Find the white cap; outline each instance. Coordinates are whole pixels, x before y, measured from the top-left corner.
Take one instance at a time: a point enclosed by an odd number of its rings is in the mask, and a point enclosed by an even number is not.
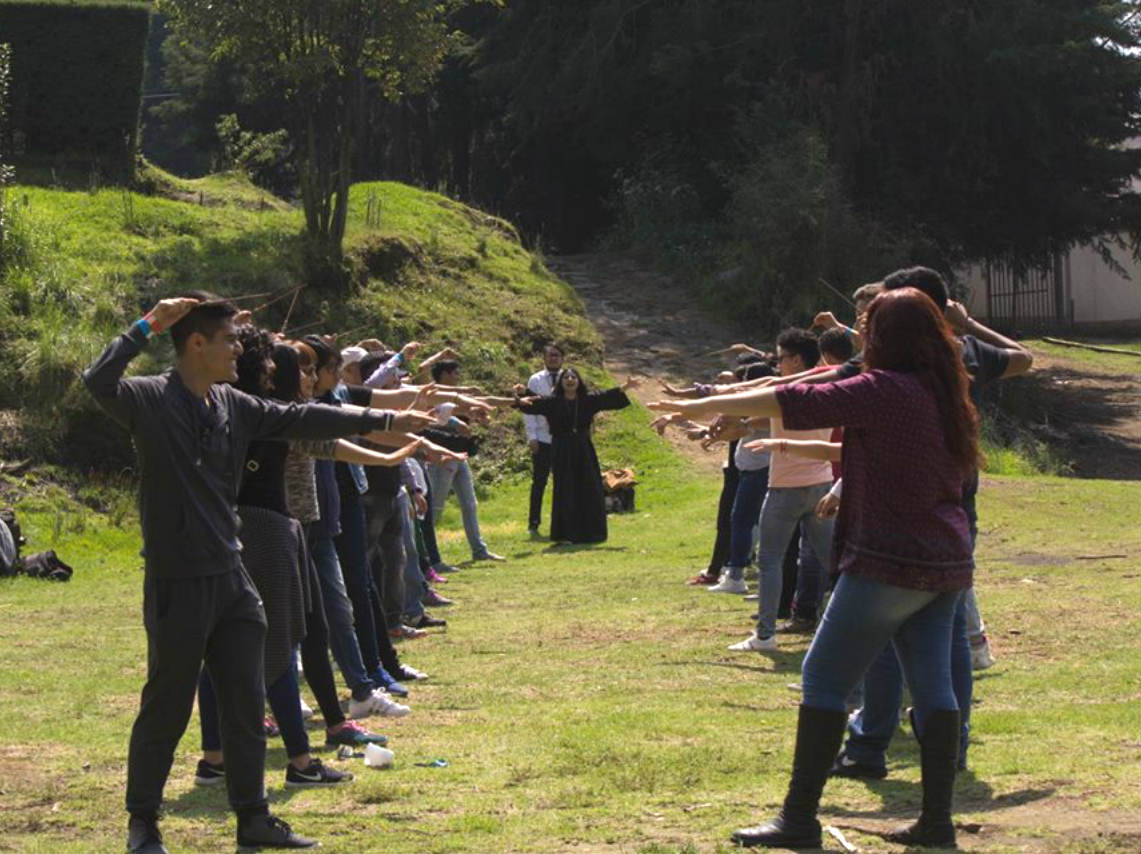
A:
[[[359,362],[369,353],[364,349],[357,346],[350,346],[341,351],[342,366],[348,366]]]

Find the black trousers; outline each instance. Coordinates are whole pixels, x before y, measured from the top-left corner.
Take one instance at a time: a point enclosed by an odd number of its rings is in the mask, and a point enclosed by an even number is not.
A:
[[[370,570],[381,597],[386,624],[391,628],[403,623],[404,599],[404,579],[405,553],[403,539],[403,520],[396,494],[374,494],[370,492],[361,496],[366,515],[366,537]]]
[[[738,469],[734,466],[729,466],[722,469],[723,477],[723,486],[720,495],[716,527],[717,533],[713,551],[707,571],[708,574],[715,575],[719,573],[726,563],[729,557],[731,537],[731,522],[732,510],[740,477]]]
[[[139,712],[133,725],[129,747],[126,805],[131,813],[150,813],[158,810],[177,746],[188,724],[203,660],[208,670],[217,696],[222,743],[227,769],[226,780],[231,807],[240,812],[265,809],[264,775],[266,740],[263,723],[265,700],[263,648],[267,624],[259,593],[243,569],[209,576],[180,579],[158,579],[147,576],[144,583],[144,620],[148,645],[148,676],[142,692]]]
[[[540,527],[543,498],[550,474],[551,468],[551,444],[539,442],[537,451],[532,454],[532,480],[530,497],[528,529],[536,529]]]

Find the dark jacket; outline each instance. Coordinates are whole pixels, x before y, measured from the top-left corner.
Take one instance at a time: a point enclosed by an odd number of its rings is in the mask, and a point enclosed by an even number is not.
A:
[[[157,578],[181,578],[223,573],[240,566],[239,520],[235,510],[249,442],[256,439],[334,439],[391,427],[393,412],[380,410],[357,414],[322,405],[284,405],[251,396],[223,383],[212,386],[205,401],[188,390],[175,370],[154,376],[122,378],[126,367],[147,342],[137,324],[113,341],[82,378],[100,406],[132,435],[139,463],[139,502],[146,571]]]

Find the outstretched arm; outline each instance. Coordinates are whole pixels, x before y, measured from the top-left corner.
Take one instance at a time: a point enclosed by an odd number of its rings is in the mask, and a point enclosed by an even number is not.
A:
[[[1020,343],[984,325],[968,314],[965,306],[958,302],[950,301],[945,312],[945,317],[956,334],[969,334],[981,341],[1004,351],[1007,358],[1007,365],[1000,378],[1016,376],[1029,371],[1033,363],[1033,355],[1030,350]]]
[[[766,388],[708,397],[700,400],[688,401],[673,400],[652,402],[647,406],[652,410],[660,412],[679,412],[688,417],[698,419],[718,415],[757,416],[755,417],[779,417],[781,413],[775,390]]]
[[[407,443],[392,453],[381,453],[342,439],[337,442],[334,458],[338,461],[373,466],[393,467],[400,465],[403,461],[417,452],[421,447],[422,443],[419,439]]]
[[[746,444],[746,448],[754,452],[785,453],[812,459],[833,462],[839,462],[841,458],[841,443],[816,440],[806,440],[765,438],[752,441]]]

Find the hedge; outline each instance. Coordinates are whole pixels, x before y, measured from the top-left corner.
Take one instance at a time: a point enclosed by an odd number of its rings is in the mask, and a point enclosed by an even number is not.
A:
[[[8,131],[15,156],[35,160],[54,159],[72,166],[97,167],[105,176],[119,181],[132,177],[137,145],[145,50],[150,16],[148,6],[129,3],[66,5],[61,3],[0,0],[0,40],[12,46]]]

